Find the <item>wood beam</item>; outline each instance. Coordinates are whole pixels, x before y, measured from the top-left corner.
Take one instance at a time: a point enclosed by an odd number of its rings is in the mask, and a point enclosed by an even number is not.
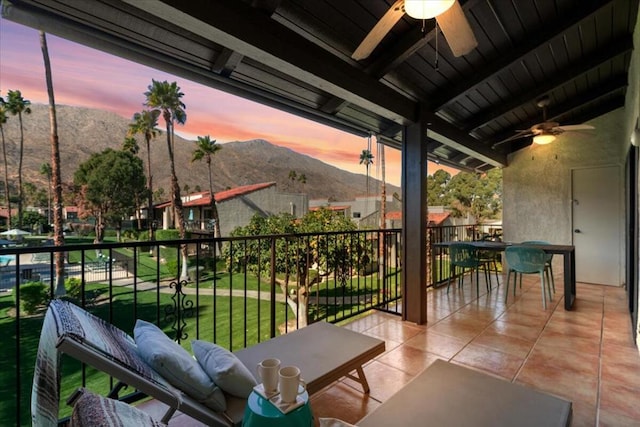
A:
[[[626,36],[606,46],[579,63],[553,75],[551,79],[542,83],[514,98],[506,101],[497,106],[493,106],[485,111],[476,115],[464,128],[465,132],[470,132],[487,124],[510,112],[526,103],[531,102],[545,94],[550,92],[564,85],[568,82],[584,74],[606,62],[620,55],[633,51],[633,41],[630,36]]]
[[[242,60],[243,56],[242,55],[227,48],[223,48],[223,51],[218,55],[213,64],[211,68],[211,71],[215,72],[225,77],[229,77],[233,72],[237,66]]]
[[[468,92],[485,83],[497,73],[514,65],[535,50],[546,44],[551,40],[562,35],[567,30],[602,9],[608,6],[613,0],[586,2],[575,8],[572,15],[564,14],[558,18],[557,22],[550,23],[545,28],[540,30],[538,37],[526,38],[524,43],[514,49],[507,55],[503,55],[490,61],[488,66],[483,69],[474,70],[473,76],[452,87],[443,87],[438,93],[433,95],[433,101],[428,104],[432,110],[437,111],[441,109],[447,104],[454,102]]]
[[[145,10],[159,18],[188,29],[193,33],[219,44],[299,80],[320,88],[329,93],[400,124],[413,123],[416,119],[416,103],[341,59],[334,56],[246,4],[235,0],[218,0],[213,8],[207,0],[194,0],[187,2],[180,0],[149,0],[145,5]],[[135,6],[138,0],[124,0]]]

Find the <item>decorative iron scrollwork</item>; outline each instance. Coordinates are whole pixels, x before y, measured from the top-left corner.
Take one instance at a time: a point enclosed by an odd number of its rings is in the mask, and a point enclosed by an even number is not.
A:
[[[173,303],[165,306],[165,321],[171,323],[171,328],[175,333],[175,337],[178,342],[188,339],[188,335],[185,330],[187,324],[185,319],[194,315],[194,306],[193,301],[186,299],[187,295],[183,291],[183,286],[188,285],[186,280],[175,282],[171,282],[169,286],[171,290],[175,288],[175,291],[171,297]]]

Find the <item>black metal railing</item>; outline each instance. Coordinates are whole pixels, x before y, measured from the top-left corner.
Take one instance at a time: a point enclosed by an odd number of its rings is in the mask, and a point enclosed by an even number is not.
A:
[[[399,229],[349,232],[318,233],[213,239],[202,238],[177,241],[88,244],[73,243],[60,247],[17,247],[0,249],[0,331],[7,339],[0,357],[3,367],[0,388],[0,417],[6,425],[30,425],[30,394],[37,347],[46,304],[59,290],[58,276],[64,280],[67,298],[132,335],[135,318],[155,322],[170,336],[190,350],[190,340],[195,339],[209,340],[234,351],[317,321],[338,322],[375,308],[398,313],[401,295],[400,270],[401,239]],[[66,399],[76,387],[85,386],[106,394],[114,385],[114,380],[63,357],[62,399]],[[64,271],[56,271],[55,261],[58,256],[64,257]],[[70,414],[62,401],[60,416]]]
[[[58,246],[0,248],[0,334],[8,338],[0,355],[3,368],[0,374],[0,417],[6,425],[30,425],[30,394],[37,347],[46,304],[60,288],[57,277],[64,279],[67,298],[132,335],[136,318],[156,323],[170,336],[189,350],[192,338],[215,342],[233,351],[246,347],[317,321],[339,322],[373,309],[400,314],[402,293],[401,280],[401,229],[223,238],[204,238],[168,241],[91,244],[74,243]],[[62,399],[66,398],[76,387],[89,385],[93,390],[107,394],[114,385],[114,380],[63,357]],[[475,226],[428,227],[429,247],[437,241],[466,240],[477,232]],[[447,280],[449,271],[445,256],[429,259],[430,276],[429,287]],[[64,270],[57,273],[55,262],[58,255],[64,258]],[[61,417],[71,412],[61,403]]]

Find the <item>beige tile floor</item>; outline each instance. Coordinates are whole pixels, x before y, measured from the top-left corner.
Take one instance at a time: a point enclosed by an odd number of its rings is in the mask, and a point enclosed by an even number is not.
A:
[[[354,423],[377,407],[438,358],[469,367],[518,383],[560,396],[573,402],[573,426],[640,426],[640,356],[633,342],[625,289],[583,284],[577,285],[577,298],[573,311],[565,311],[561,287],[545,311],[542,306],[540,283],[536,276],[526,276],[515,298],[511,295],[505,305],[503,285],[483,293],[478,297],[468,284],[461,291],[452,285],[449,293],[444,289],[431,290],[428,294],[428,324],[422,325],[404,322],[397,316],[376,312],[346,323],[345,327],[386,340],[386,352],[367,364],[364,369],[371,388],[370,394],[364,394],[358,384],[346,378],[335,383],[313,396],[311,402],[316,421],[320,417],[335,417]],[[171,421],[172,426],[193,426],[200,425],[182,415]]]

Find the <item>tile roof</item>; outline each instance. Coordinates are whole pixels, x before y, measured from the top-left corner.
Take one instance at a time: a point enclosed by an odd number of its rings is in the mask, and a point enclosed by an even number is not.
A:
[[[215,193],[216,202],[221,202],[241,196],[276,185],[276,182],[265,182],[267,183],[252,184],[221,191]],[[208,190],[207,192],[192,193],[187,196],[194,199],[184,202],[183,203],[183,207],[191,207],[206,206],[210,204],[210,198]],[[168,201],[155,205],[155,208],[162,208],[170,206],[172,202]],[[192,198],[195,195],[201,196],[196,198]]]
[[[442,224],[446,219],[450,217],[451,214],[448,211],[443,213],[428,213],[428,223],[432,223],[436,225]],[[386,220],[402,220],[402,211],[391,211],[386,214]]]

